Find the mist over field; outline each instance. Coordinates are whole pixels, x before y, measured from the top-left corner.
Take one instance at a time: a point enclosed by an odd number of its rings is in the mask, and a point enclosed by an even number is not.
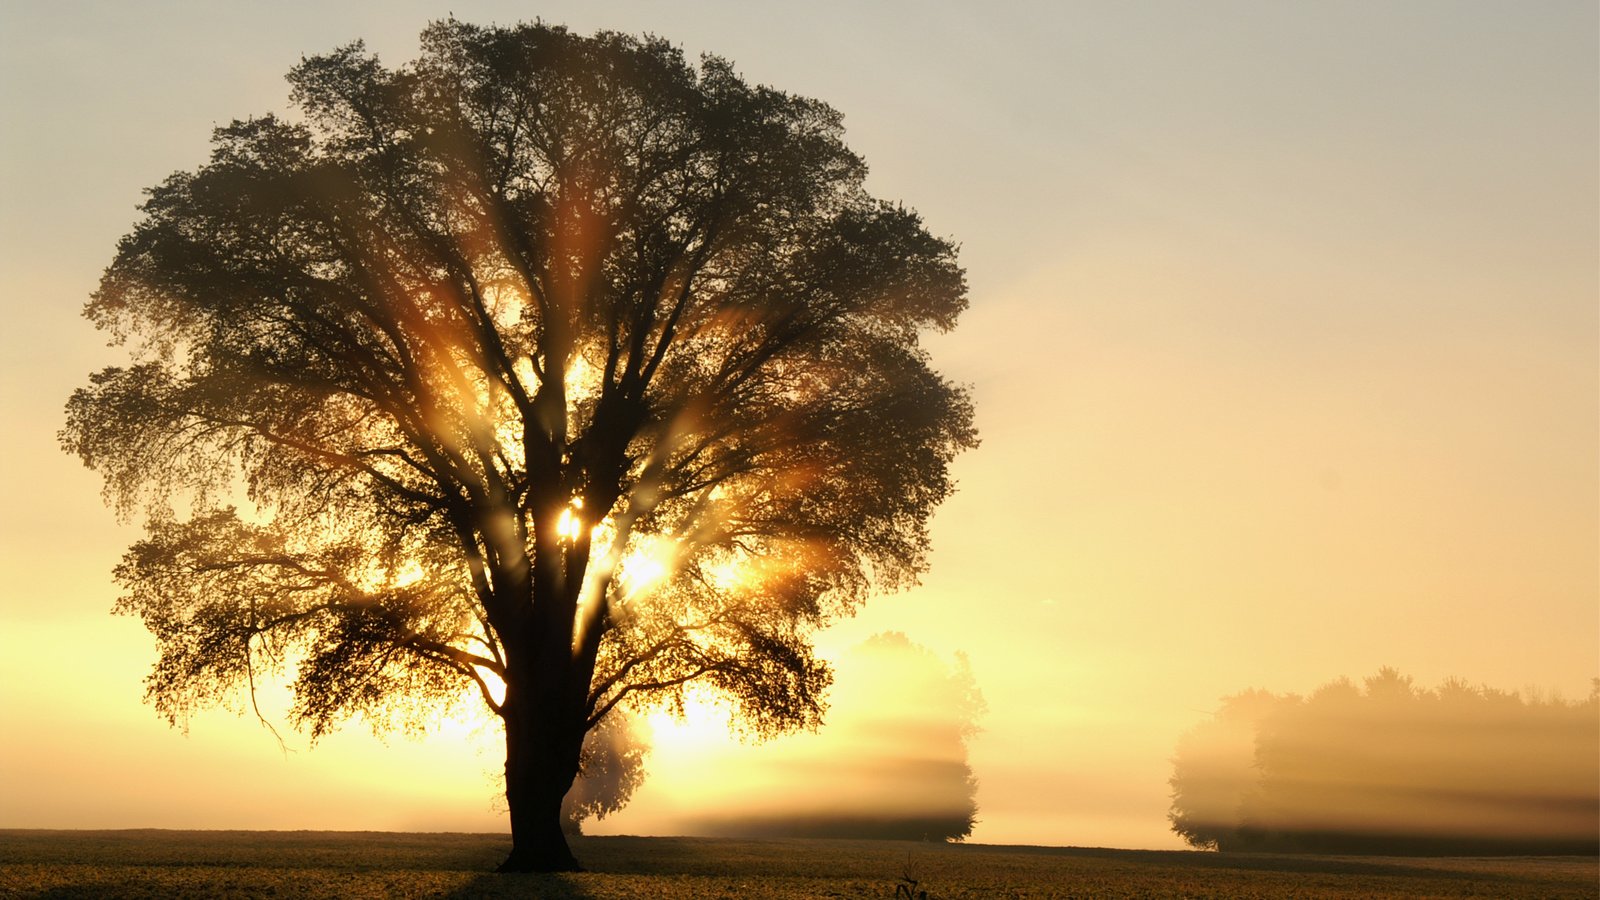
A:
[[[1595,854],[1600,851],[1600,685],[1582,702],[1523,696],[1451,679],[1435,689],[1422,689],[1391,668],[1356,685],[1343,678],[1325,685],[1306,698],[1252,691],[1226,698],[1217,715],[1182,736],[1174,761],[1172,821],[1175,830],[1194,846],[1233,850],[1395,853],[1515,853]]]
[[[723,793],[673,824],[686,834],[736,837],[835,837],[925,840],[961,839],[969,835],[981,807],[978,783],[967,760],[968,742],[977,735],[985,703],[964,656],[949,663],[896,631],[875,636],[843,655],[837,662],[829,710],[822,732],[776,740],[743,757],[725,761],[727,782],[743,787],[736,793]]]

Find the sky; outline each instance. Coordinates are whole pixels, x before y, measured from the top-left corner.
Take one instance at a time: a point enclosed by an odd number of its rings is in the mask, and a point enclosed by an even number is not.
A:
[[[878,597],[817,641],[835,659],[874,634],[896,630],[946,661],[964,653],[988,707],[968,760],[979,782],[976,842],[1137,847],[1180,847],[1166,822],[1172,754],[1180,735],[1247,687],[1288,694],[1391,665],[1427,686],[1450,678],[1582,698],[1600,664],[1600,15],[1594,2],[1205,2],[945,4],[525,3],[79,2],[0,4],[0,463],[0,826],[503,830],[493,736],[466,721],[380,741],[357,724],[315,746],[289,733],[286,750],[253,718],[219,710],[174,731],[140,700],[155,644],[137,621],[112,616],[111,568],[139,530],[102,506],[97,478],[56,446],[67,395],[117,356],[79,313],[148,186],[205,160],[211,127],[288,106],[283,74],[301,58],[362,38],[392,66],[413,58],[422,25],[449,13],[477,24],[527,19],[656,35],[731,59],[747,79],[827,101],[844,114],[847,142],[870,164],[869,190],[919,210],[931,231],[959,242],[972,305],[957,329],[930,341],[936,368],[972,388],[983,445],[955,462],[960,491],[935,516],[930,569],[916,589]],[[668,834],[704,807],[723,760],[758,768],[765,748],[723,737],[712,713],[674,729],[662,721],[646,787],[598,830]]]

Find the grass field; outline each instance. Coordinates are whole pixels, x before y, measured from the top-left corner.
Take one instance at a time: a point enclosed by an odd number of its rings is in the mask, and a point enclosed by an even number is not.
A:
[[[174,831],[0,831],[0,896],[64,898],[137,897],[364,897],[731,898],[891,898],[908,869],[931,898],[1172,897],[1432,897],[1543,898],[1600,896],[1600,865],[1594,857],[1443,858],[1327,857],[855,841],[601,837],[579,838],[573,848],[590,872],[544,876],[502,876],[490,871],[509,847],[505,835],[385,833]]]

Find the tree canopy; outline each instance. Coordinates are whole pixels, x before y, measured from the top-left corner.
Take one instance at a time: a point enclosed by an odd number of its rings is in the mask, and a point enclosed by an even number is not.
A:
[[[863,161],[842,143],[841,115],[823,103],[746,82],[726,60],[707,55],[695,66],[667,41],[605,32],[587,38],[544,24],[485,28],[448,20],[426,28],[418,60],[391,70],[358,43],[304,60],[289,73],[296,114],[242,119],[216,129],[209,161],[151,188],[135,229],[123,239],[85,314],[128,348],[129,364],[103,369],[69,400],[63,445],[104,476],[108,500],[149,527],[120,564],[121,611],[141,616],[160,645],[147,696],[172,721],[273,671],[294,671],[294,719],[318,736],[351,714],[379,716],[397,700],[448,699],[471,685],[508,726],[508,791],[516,836],[521,772],[539,771],[538,814],[553,827],[585,733],[619,706],[672,702],[690,681],[721,690],[757,734],[818,723],[828,678],[806,635],[879,589],[906,586],[926,564],[928,515],[951,491],[950,460],[976,443],[968,394],[932,370],[920,334],[952,327],[967,298],[954,244],[929,233],[915,212],[868,194]]]

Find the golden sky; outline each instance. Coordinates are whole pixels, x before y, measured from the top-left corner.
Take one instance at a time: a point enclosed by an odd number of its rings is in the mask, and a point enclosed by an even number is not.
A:
[[[101,505],[95,478],[55,447],[66,395],[114,357],[78,311],[135,215],[141,189],[204,160],[211,126],[287,105],[283,74],[301,58],[359,37],[396,65],[430,17],[504,23],[535,14],[580,30],[649,31],[733,59],[747,78],[825,100],[844,112],[848,141],[872,166],[869,189],[920,210],[932,231],[960,241],[973,306],[957,330],[932,342],[937,366],[973,388],[984,445],[956,462],[960,491],[935,518],[932,568],[919,589],[884,597],[819,640],[835,656],[879,631],[898,630],[946,660],[962,650],[990,707],[970,754],[980,784],[978,842],[1179,847],[1164,819],[1175,741],[1228,695],[1250,687],[1293,693],[1390,665],[1431,686],[1447,677],[1584,696],[1600,667],[1600,48],[1593,2],[1114,3],[852,4],[509,3],[368,4],[17,3],[0,6],[0,412],[4,415],[0,535],[0,827],[176,827],[500,830],[490,778],[499,748],[465,724],[381,744],[356,725],[311,750],[292,735],[287,755],[256,721],[219,712],[172,732],[139,699],[154,643],[136,621],[111,617],[111,567],[136,534]],[[664,831],[720,771],[759,772],[762,753],[699,726],[659,736],[646,788],[601,830]]]

